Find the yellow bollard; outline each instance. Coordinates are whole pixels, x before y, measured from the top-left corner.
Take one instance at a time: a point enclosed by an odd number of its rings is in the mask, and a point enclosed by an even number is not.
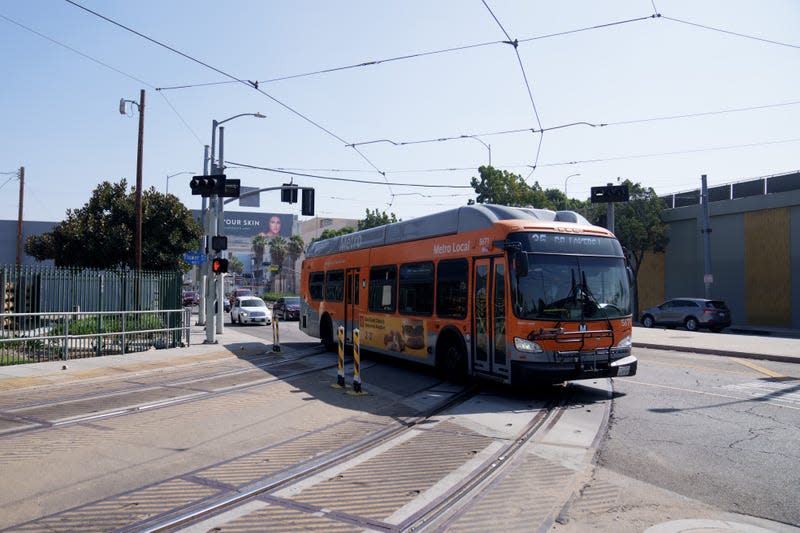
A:
[[[362,391],[362,387],[360,365],[360,341],[359,339],[360,333],[359,329],[353,329],[353,347],[354,367],[353,390],[353,394],[362,395],[367,393]]]
[[[272,351],[277,353],[281,352],[279,341],[279,329],[278,320],[277,316],[274,316],[272,321],[273,341],[273,346]]]
[[[344,372],[344,326],[339,326],[337,330],[338,340],[338,356],[337,383],[332,387],[339,388],[346,388]]]

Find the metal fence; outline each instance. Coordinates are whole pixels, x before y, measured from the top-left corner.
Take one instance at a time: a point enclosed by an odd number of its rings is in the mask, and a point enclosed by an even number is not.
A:
[[[172,272],[99,271],[69,269],[46,266],[0,266],[0,289],[4,306],[0,312],[0,365],[98,356],[178,346],[188,342],[188,332],[191,316],[182,306],[181,295],[182,273]]]

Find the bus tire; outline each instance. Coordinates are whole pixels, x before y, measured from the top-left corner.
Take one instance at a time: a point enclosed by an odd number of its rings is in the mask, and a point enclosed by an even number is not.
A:
[[[338,340],[334,334],[333,329],[332,322],[329,316],[325,314],[320,323],[320,339],[327,351],[336,351],[338,348]]]
[[[467,356],[463,344],[457,339],[452,337],[443,341],[437,349],[436,364],[439,374],[442,378],[457,384],[462,384],[467,381],[468,371]]]

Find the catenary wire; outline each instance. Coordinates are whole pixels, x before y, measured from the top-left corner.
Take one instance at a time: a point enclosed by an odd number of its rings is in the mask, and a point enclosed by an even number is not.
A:
[[[282,174],[293,175],[330,181],[358,183],[374,185],[381,185],[428,188],[440,188],[463,189],[471,188],[471,186],[467,185],[421,184],[390,182],[387,180],[383,182],[368,180],[363,180],[351,178],[343,178],[328,176],[317,175],[308,173],[292,172],[276,168],[253,165],[229,161],[225,161],[225,165],[230,165],[230,169],[234,167],[272,172]]]
[[[88,55],[80,51],[54,39],[18,22],[0,14],[0,18],[18,26],[23,29],[70,51],[81,56],[82,57],[102,66],[126,77],[150,88],[155,90],[154,86],[136,77]]]
[[[152,89],[157,90],[153,85],[121,70],[115,67],[101,61],[31,28],[0,14],[0,17],[13,24],[50,42],[66,49],[105,68],[122,75],[147,87]],[[203,143],[178,111],[166,97],[162,94],[168,105],[180,120],[190,132],[198,141],[202,145]]]
[[[409,54],[377,60],[366,61],[350,65],[329,68],[303,73],[294,74],[251,82],[256,85],[319,75],[353,69],[371,67],[386,63],[420,58],[428,56],[450,53],[491,46],[508,44],[507,41],[498,40],[422,52]],[[568,35],[582,32],[608,28],[614,26],[647,20],[657,17],[652,15],[637,18],[614,21],[607,23],[568,30],[560,32],[520,39],[519,43],[528,43],[538,40]],[[156,88],[160,91],[204,87],[237,83],[237,81],[229,80],[162,87]]]
[[[73,0],[63,0],[68,3],[91,14],[140,37],[156,45],[164,48],[188,60],[198,64],[260,93],[288,111],[304,120],[339,141],[346,146],[348,143],[342,138],[304,114],[298,111],[259,88],[256,83],[236,77],[222,70],[189,55],[120,23],[86,7],[79,4]],[[381,171],[376,167],[372,161],[367,158],[359,151],[355,150],[366,162],[380,173]]]
[[[662,16],[664,19],[683,24],[708,30],[757,41],[796,49],[800,49],[800,45],[791,44],[769,39],[744,34],[710,26],[667,16]]]

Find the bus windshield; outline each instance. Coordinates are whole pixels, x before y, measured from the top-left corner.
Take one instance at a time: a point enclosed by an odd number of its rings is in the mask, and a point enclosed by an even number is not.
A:
[[[514,313],[518,318],[533,320],[591,320],[619,318],[631,315],[631,298],[628,274],[623,257],[610,257],[527,253],[521,255],[520,260],[528,259],[528,274],[520,277],[515,273],[511,277],[511,294]]]

